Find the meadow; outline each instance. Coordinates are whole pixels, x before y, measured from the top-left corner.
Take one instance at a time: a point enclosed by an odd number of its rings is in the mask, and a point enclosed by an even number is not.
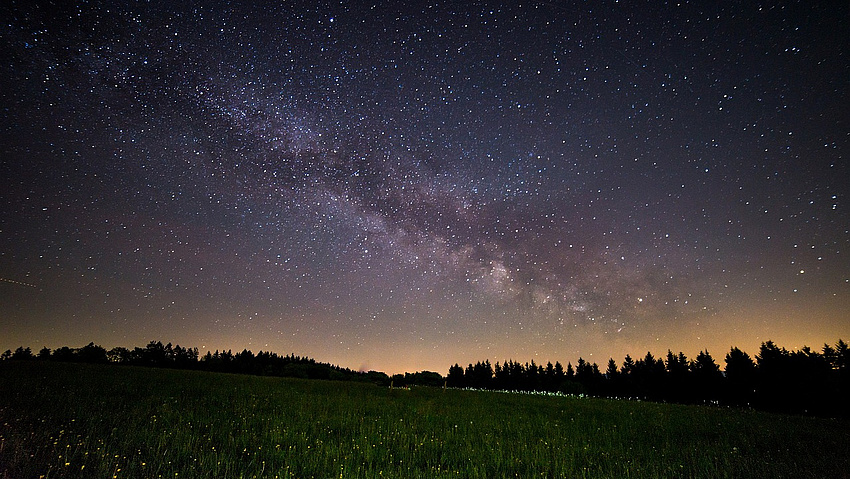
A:
[[[0,478],[155,478],[159,477],[220,478],[500,478],[504,477],[595,478],[813,478],[848,477],[850,466],[850,424],[848,420],[782,415],[726,408],[572,397],[560,397],[432,388],[392,389],[363,383],[289,379],[179,370],[31,361],[5,361],[0,364]]]

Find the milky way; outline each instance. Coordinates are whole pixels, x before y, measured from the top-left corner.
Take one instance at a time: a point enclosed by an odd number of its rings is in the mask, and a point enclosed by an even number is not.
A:
[[[343,365],[386,370],[446,369],[450,364],[480,359],[605,360],[647,351],[749,348],[771,338],[792,347],[830,342],[850,332],[847,177],[850,16],[846,9],[794,3],[727,7],[696,4],[533,2],[507,6],[489,2],[403,3],[398,4],[287,2],[277,7],[187,2],[166,6],[129,2],[58,6],[40,2],[7,2],[0,10],[2,43],[0,140],[3,214],[0,220],[0,348],[99,344],[133,346],[155,339],[211,349],[292,351]]]

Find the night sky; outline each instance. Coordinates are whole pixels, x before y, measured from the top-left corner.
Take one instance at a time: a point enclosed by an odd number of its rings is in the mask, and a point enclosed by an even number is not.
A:
[[[0,13],[0,351],[18,347],[143,346],[154,339],[190,347],[293,353],[355,369],[446,372],[450,365],[485,360],[596,362],[680,351],[691,357],[706,347],[719,363],[732,345],[753,353],[768,338],[790,349],[850,339],[850,16],[847,2],[377,2],[211,2],[173,2],[61,2],[3,1]]]

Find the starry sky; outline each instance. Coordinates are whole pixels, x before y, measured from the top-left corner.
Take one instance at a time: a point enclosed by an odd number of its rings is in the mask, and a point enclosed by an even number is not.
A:
[[[23,346],[143,346],[153,339],[198,348],[291,352],[354,369],[396,372],[434,370],[480,360],[593,361],[684,351],[690,358],[706,347],[719,362],[733,344],[752,354],[768,338],[789,349],[850,338],[850,16],[847,2],[474,1],[336,2],[317,1],[251,2],[57,2],[8,0],[0,8],[0,351]]]

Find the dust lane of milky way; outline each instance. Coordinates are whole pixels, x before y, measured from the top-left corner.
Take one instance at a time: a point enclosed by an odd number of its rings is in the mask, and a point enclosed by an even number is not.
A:
[[[680,349],[691,357],[706,347],[719,359],[733,345],[752,352],[767,338],[787,347],[814,346],[850,336],[850,219],[848,209],[849,7],[787,2],[741,6],[646,2],[529,2],[510,6],[491,2],[289,2],[274,7],[238,2],[181,2],[177,5],[95,1],[59,6],[42,2],[6,2],[0,9],[0,102],[0,206],[0,349],[68,345],[136,346],[159,340],[208,349],[289,351],[347,367],[395,372],[445,369],[477,360],[597,361]]]

